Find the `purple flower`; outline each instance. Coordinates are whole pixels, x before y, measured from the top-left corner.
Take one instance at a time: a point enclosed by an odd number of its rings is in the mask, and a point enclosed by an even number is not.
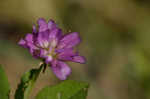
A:
[[[64,62],[69,61],[80,63],[85,63],[85,59],[83,56],[79,56],[78,52],[76,52],[74,51],[74,47],[79,44],[81,40],[80,39],[79,34],[76,32],[69,33],[66,35],[63,34],[61,29],[57,26],[53,20],[50,20],[47,24],[46,21],[42,18],[40,18],[37,23],[38,23],[39,28],[37,31],[35,26],[33,26],[33,29],[32,34],[30,33],[27,34],[24,39],[21,39],[18,44],[29,50],[33,57],[37,58],[44,59],[44,60],[46,64],[50,64],[50,66],[55,75],[61,80],[65,80],[71,73],[71,68]]]

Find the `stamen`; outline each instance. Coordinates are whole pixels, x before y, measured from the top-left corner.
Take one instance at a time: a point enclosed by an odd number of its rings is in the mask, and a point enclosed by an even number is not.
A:
[[[54,38],[51,42],[51,46],[54,47],[56,47],[57,43],[57,42]]]
[[[46,48],[49,46],[49,42],[48,41],[44,41],[43,43],[43,47]]]

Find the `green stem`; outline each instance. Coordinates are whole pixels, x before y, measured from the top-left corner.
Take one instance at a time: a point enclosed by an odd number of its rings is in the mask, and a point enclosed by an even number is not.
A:
[[[21,78],[21,82],[18,86],[18,90],[17,88],[15,95],[15,99],[28,99],[33,88],[36,81],[39,76],[40,72],[43,70],[45,70],[46,66],[45,62],[44,64],[43,62],[38,69],[32,69],[24,74]]]

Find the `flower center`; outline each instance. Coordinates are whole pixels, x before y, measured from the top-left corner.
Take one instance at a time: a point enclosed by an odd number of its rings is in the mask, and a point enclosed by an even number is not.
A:
[[[46,48],[50,45],[49,44],[48,41],[44,41],[42,45],[44,45],[41,47]]]
[[[55,49],[57,45],[57,42],[54,38],[51,42],[47,42],[47,41],[42,44],[44,44],[44,48],[43,48],[45,51],[46,52],[45,55],[47,58],[47,60],[51,61],[52,60],[57,57],[55,56],[57,55],[55,51]]]

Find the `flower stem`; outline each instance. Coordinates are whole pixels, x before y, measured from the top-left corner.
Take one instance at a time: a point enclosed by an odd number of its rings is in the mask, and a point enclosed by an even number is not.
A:
[[[15,95],[15,99],[28,99],[33,88],[36,81],[39,76],[39,75],[42,70],[45,71],[46,67],[46,65],[47,64],[43,63],[39,65],[41,66],[40,67],[36,69],[32,69],[24,74],[21,78],[21,82],[18,86],[18,90],[17,88]]]

